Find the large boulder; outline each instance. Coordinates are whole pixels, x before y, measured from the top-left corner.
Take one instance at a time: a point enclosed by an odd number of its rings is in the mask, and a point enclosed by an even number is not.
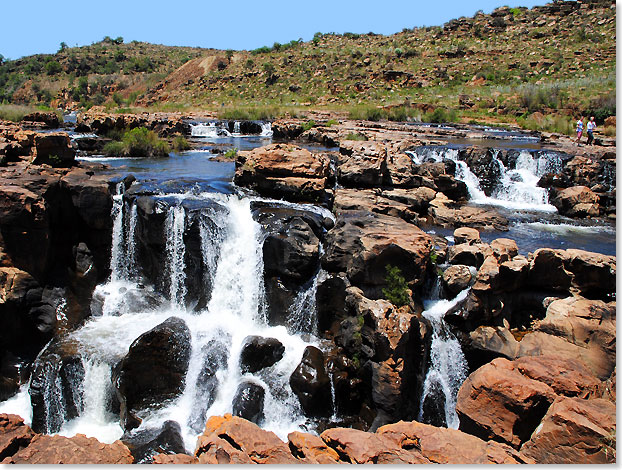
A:
[[[334,464],[339,463],[340,456],[335,450],[330,447],[318,436],[311,434],[296,431],[288,434],[288,445],[294,456],[306,463],[315,464]]]
[[[548,306],[545,318],[535,323],[534,330],[563,338],[573,344],[589,350],[594,359],[601,378],[606,379],[614,369],[616,362],[616,306],[615,302],[606,303],[598,300],[590,300],[577,297],[570,297],[563,299],[555,300]]]
[[[292,390],[297,396],[306,415],[311,417],[324,416],[330,416],[333,410],[333,402],[331,394],[331,387],[330,378],[327,373],[324,362],[324,356],[321,350],[313,346],[306,347],[301,361],[290,377],[289,382]]]
[[[78,416],[84,408],[83,393],[84,367],[78,352],[73,344],[53,339],[41,352],[33,364],[29,389],[32,408],[32,427],[35,432],[42,433],[57,433],[65,422]]]
[[[452,296],[456,295],[461,291],[468,287],[471,283],[473,276],[469,267],[464,265],[455,265],[447,268],[443,273],[442,279],[445,286]]]
[[[430,262],[430,253],[432,249],[432,238],[416,226],[397,218],[378,214],[355,211],[343,211],[338,217],[336,226],[327,235],[325,254],[322,259],[322,265],[328,272],[345,272],[352,283],[364,290],[366,295],[371,298],[382,298],[382,288],[387,287],[387,266],[391,265],[399,268],[411,288],[421,285],[425,279],[425,272]]]
[[[367,433],[356,429],[334,428],[323,432],[320,436],[327,445],[335,449],[340,456],[341,461],[354,464],[367,464],[371,463],[384,464],[405,464],[430,463],[430,461],[421,455],[416,448],[403,448],[383,435],[375,433]]]
[[[377,434],[389,441],[413,452],[418,452],[431,463],[444,464],[458,464],[462,465],[473,464],[479,465],[492,463],[501,464],[533,463],[530,459],[526,458],[507,445],[492,441],[484,441],[476,437],[457,430],[437,427],[417,422],[407,422],[401,421],[394,424],[388,424],[378,429]]]
[[[161,406],[163,402],[177,396],[181,393],[190,358],[190,332],[184,321],[176,317],[171,317],[164,322],[138,337],[131,345],[127,354],[113,370],[113,380],[121,406],[121,425],[127,430],[138,426],[142,420],[135,415],[139,410],[149,407]]]
[[[104,444],[93,438],[89,438],[82,434],[78,434],[70,438],[61,436],[37,435],[33,438],[28,446],[2,461],[1,464],[45,464],[49,465],[68,464],[77,464],[81,465],[92,464],[129,464],[134,463],[134,459],[126,446],[119,441],[109,444]]]
[[[285,349],[282,343],[275,338],[266,338],[259,336],[248,336],[244,341],[240,355],[240,367],[243,373],[249,372],[254,373],[264,368],[272,366],[277,362],[282,359]]]
[[[195,454],[201,464],[212,463],[237,463],[292,464],[298,461],[291,453],[289,447],[272,432],[263,430],[256,425],[242,418],[226,414],[222,416],[213,416],[207,422],[203,433],[198,439]]]
[[[383,144],[370,141],[365,142],[351,141],[342,141],[340,148],[340,153],[337,170],[337,177],[340,184],[347,187],[378,187],[382,186],[387,172],[387,149]]]
[[[559,397],[551,406],[529,441],[524,444],[521,449],[521,454],[533,459],[539,464],[603,464],[616,462],[616,407],[614,403],[603,399],[593,399],[587,400],[576,398]]]
[[[248,187],[267,197],[284,198],[288,200],[327,203],[331,197],[331,176],[330,159],[322,154],[313,154],[307,150],[290,144],[273,144],[250,151],[239,152],[236,161],[236,173],[233,181],[238,185]]]
[[[599,216],[599,197],[586,186],[575,186],[560,190],[551,201],[551,204],[555,206],[561,215],[566,215],[570,217]]]
[[[519,448],[522,443],[528,440],[540,422],[556,395],[553,389],[544,383],[525,377],[511,361],[499,358],[472,373],[462,385],[457,396],[456,410],[460,420],[460,430],[487,440],[495,440]]]
[[[33,163],[36,164],[48,163],[54,166],[70,166],[74,163],[75,157],[75,151],[71,145],[70,137],[65,133],[60,132],[56,133],[37,133],[34,138]]]
[[[266,236],[263,246],[264,269],[267,276],[280,276],[286,280],[290,280],[299,283],[304,283],[316,272],[319,266],[319,240],[309,225],[302,218],[294,217],[282,230],[276,233],[271,233]]]
[[[24,123],[34,123],[41,124],[50,129],[54,129],[59,128],[60,122],[58,116],[55,112],[42,112],[38,111],[26,115],[20,120]]]

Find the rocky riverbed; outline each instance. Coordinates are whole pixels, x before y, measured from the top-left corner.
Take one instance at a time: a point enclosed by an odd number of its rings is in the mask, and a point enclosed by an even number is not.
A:
[[[0,401],[29,393],[32,416],[0,415],[0,455],[4,463],[473,463],[603,463],[615,461],[616,256],[576,249],[542,248],[526,252],[502,233],[512,229],[518,212],[532,223],[541,213],[609,225],[615,218],[615,146],[576,147],[569,139],[480,128],[341,121],[330,126],[317,125],[304,131],[302,120],[272,122],[273,143],[238,152],[234,163],[221,163],[233,182],[225,193],[162,179],[144,178],[123,168],[75,160],[86,152],[64,132],[26,130],[7,123],[0,125],[0,232],[2,236],[2,327]],[[146,126],[165,136],[190,133],[202,116],[86,116],[77,121],[83,131],[102,133],[107,129]],[[88,413],[88,384],[103,384],[106,415],[116,422],[114,443],[102,444],[91,437],[55,435]],[[90,346],[107,319],[126,325],[128,338]],[[398,270],[406,303],[393,305],[385,292],[392,289],[388,267]],[[104,382],[90,382],[96,348],[106,352]],[[214,125],[231,133],[261,134],[262,125],[226,123]],[[285,411],[295,429],[282,430],[273,416],[277,401],[288,402]],[[529,208],[512,206],[515,183],[526,183]],[[153,421],[150,412],[182,397],[186,404]],[[442,364],[451,346],[464,368],[458,372]],[[238,328],[238,333],[217,320],[229,316]],[[140,331],[134,329],[138,312],[145,323]],[[220,295],[239,281],[240,290]],[[147,364],[160,372],[145,375]],[[448,429],[455,418],[458,429]]]

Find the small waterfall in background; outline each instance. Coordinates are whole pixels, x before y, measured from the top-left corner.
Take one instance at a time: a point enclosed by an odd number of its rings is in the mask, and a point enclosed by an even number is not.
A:
[[[424,302],[425,311],[421,314],[430,321],[433,329],[430,350],[430,363],[424,383],[419,412],[418,421],[455,429],[459,427],[459,420],[455,410],[457,393],[467,376],[468,367],[459,342],[451,332],[444,320],[445,313],[467,297],[469,289],[465,289],[452,300],[431,299]]]
[[[261,134],[259,134],[263,137],[271,137],[273,134],[272,128],[270,122],[262,122],[261,125]]]
[[[240,121],[235,121],[234,124],[233,134],[236,135],[240,135],[241,132],[240,131],[241,124]]]
[[[550,153],[539,153],[537,159],[531,152],[524,150],[520,152],[513,169],[507,169],[503,162],[498,158],[498,151],[494,151],[491,164],[496,165],[501,176],[495,191],[490,197],[485,194],[480,185],[478,177],[472,172],[467,163],[459,159],[459,150],[445,147],[437,148],[423,148],[416,152],[406,152],[415,164],[419,164],[425,161],[441,162],[446,159],[456,163],[456,178],[466,183],[471,202],[476,204],[497,206],[517,210],[525,210],[547,212],[556,212],[556,208],[549,203],[547,189],[538,187],[537,183],[543,175],[549,172],[558,172],[561,168],[561,160],[558,154]]]
[[[227,128],[224,123],[216,122],[210,122],[206,123],[199,123],[191,125],[191,137],[213,138],[224,137],[229,137],[232,135]]]

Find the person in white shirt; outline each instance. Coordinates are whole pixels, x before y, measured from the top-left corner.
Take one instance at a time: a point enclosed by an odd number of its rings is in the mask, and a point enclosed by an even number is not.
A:
[[[588,122],[587,125],[587,134],[588,136],[587,141],[587,145],[593,145],[594,138],[593,133],[596,126],[594,119],[595,119],[593,115]]]

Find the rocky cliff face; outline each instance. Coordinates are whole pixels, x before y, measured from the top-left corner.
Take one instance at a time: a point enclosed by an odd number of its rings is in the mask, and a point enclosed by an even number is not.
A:
[[[56,334],[77,327],[90,313],[89,300],[95,285],[107,276],[111,229],[110,212],[112,205],[108,177],[96,176],[95,169],[74,163],[74,151],[66,134],[41,134],[4,124],[0,126],[0,154],[4,165],[0,177],[0,277],[1,281],[0,316],[0,355],[3,368],[13,369],[20,361],[31,361],[44,344]],[[2,397],[10,396],[23,378],[15,375],[2,382]]]

